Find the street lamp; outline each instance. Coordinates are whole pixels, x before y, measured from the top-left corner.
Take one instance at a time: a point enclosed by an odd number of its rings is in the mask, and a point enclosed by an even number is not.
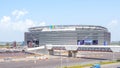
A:
[[[61,57],[61,68],[62,68],[62,47],[60,47]]]

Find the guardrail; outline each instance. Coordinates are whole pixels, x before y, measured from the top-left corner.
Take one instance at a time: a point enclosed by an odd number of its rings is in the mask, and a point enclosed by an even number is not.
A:
[[[71,51],[69,50],[74,51],[93,51],[106,52],[120,52],[120,46],[115,45],[117,46],[113,46],[107,45],[109,46],[99,45],[80,45],[82,46],[74,45],[46,45],[46,48],[49,50],[66,50]]]

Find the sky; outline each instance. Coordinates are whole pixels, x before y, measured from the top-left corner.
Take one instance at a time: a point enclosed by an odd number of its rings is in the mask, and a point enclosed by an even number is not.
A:
[[[58,25],[97,25],[102,26],[108,28],[108,31],[111,32],[111,41],[120,41],[120,4],[120,0],[0,0],[0,41],[4,42],[19,41],[24,41],[24,33],[28,31],[28,28],[37,26],[41,26]]]

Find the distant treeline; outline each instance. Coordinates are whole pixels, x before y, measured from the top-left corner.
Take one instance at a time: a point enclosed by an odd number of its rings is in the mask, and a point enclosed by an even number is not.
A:
[[[112,40],[111,45],[120,45],[120,41],[113,41]]]

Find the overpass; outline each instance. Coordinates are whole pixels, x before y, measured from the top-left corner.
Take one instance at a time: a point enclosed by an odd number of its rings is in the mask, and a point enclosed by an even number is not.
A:
[[[105,46],[101,45],[46,45],[46,47],[48,50],[50,55],[54,55],[54,50],[64,50],[68,51],[68,56],[71,57],[76,57],[77,52],[80,51],[89,51],[102,52],[120,52],[120,46],[117,45],[113,46],[109,45]]]
[[[33,50],[42,49],[46,48],[48,51],[50,55],[54,55],[54,50],[63,50],[68,51],[68,56],[71,57],[76,57],[77,52],[80,51],[89,51],[102,52],[120,52],[120,46],[118,45],[113,45],[115,46],[111,45],[113,46],[109,45],[106,46],[102,45],[45,45],[47,46],[43,46],[32,48],[28,48],[25,50],[29,51]]]

